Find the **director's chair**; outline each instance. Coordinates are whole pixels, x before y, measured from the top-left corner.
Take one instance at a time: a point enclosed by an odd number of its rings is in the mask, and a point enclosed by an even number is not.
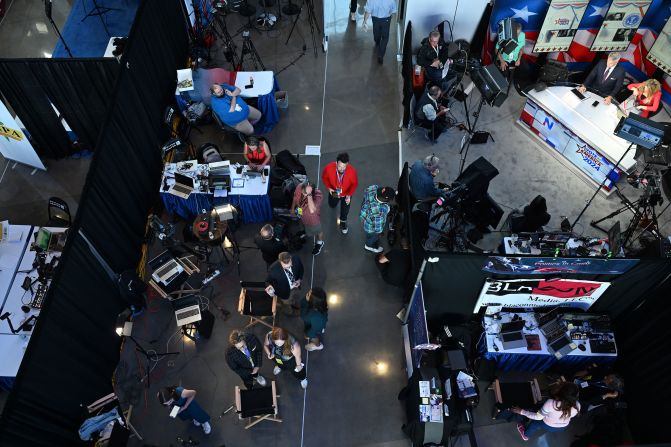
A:
[[[275,381],[271,381],[271,386],[246,390],[241,390],[239,386],[235,386],[235,401],[236,411],[241,420],[244,418],[255,419],[246,425],[244,429],[248,429],[260,422],[264,420],[272,421],[281,423],[283,421],[277,417],[278,411],[276,388]]]
[[[91,417],[96,416],[102,413],[110,411],[116,407],[126,427],[116,422],[112,431],[108,439],[108,445],[109,447],[126,445],[130,434],[129,431],[141,441],[143,441],[143,439],[131,423],[130,420],[132,413],[133,405],[129,406],[128,410],[124,411],[121,406],[116,394],[114,392],[105,396],[86,406],[86,416]],[[97,439],[98,442],[104,441],[101,439]]]
[[[275,319],[277,307],[277,296],[271,297],[265,292],[265,283],[245,282],[241,282],[241,290],[239,298],[238,311],[242,316],[250,316],[250,322],[244,327],[246,329],[256,324],[262,324],[272,329],[275,324]],[[271,324],[262,319],[267,317],[271,317]]]

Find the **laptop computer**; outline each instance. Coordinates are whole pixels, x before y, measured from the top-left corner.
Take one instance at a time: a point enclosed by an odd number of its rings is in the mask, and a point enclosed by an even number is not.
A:
[[[172,185],[167,192],[181,198],[187,199],[195,187],[194,180],[192,177],[176,172],[174,174],[175,182],[173,186]]]
[[[163,286],[168,286],[179,276],[184,272],[183,266],[166,250],[148,262],[148,264],[153,271],[152,274],[152,279],[157,283]]]
[[[42,227],[38,231],[35,237],[35,245],[44,251],[62,251],[65,244],[66,232],[52,232],[47,229]]]
[[[638,114],[640,112],[636,109],[637,103],[633,95],[622,102],[616,107],[617,117],[619,119],[625,117],[627,117],[630,113],[634,113]]]
[[[190,295],[173,301],[173,307],[175,314],[177,326],[182,326],[200,321],[202,317],[200,310],[200,303],[198,298],[194,295]]]
[[[547,349],[550,353],[555,355],[555,357],[559,359],[568,354],[577,348],[577,344],[573,342],[567,334],[563,332],[559,337],[552,340],[548,339]]]

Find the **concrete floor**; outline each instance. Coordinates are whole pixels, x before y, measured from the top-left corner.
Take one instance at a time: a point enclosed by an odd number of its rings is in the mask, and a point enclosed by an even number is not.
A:
[[[136,320],[134,335],[146,350],[180,352],[175,356],[161,357],[149,363],[151,389],[146,389],[136,380],[147,365],[129,343],[125,346],[115,380],[120,397],[134,403],[133,423],[149,446],[180,445],[177,439],[192,437],[203,446],[328,446],[395,447],[409,444],[401,429],[404,419],[403,408],[395,398],[405,382],[400,325],[395,315],[403,303],[401,293],[380,280],[371,254],[363,250],[363,234],[355,216],[363,187],[373,183],[396,185],[399,164],[398,125],[401,116],[399,78],[394,27],[383,66],[376,64],[372,34],[361,29],[361,6],[357,24],[349,23],[346,3],[324,0],[326,32],[329,36],[328,54],[313,55],[311,34],[304,15],[288,45],[284,44],[292,24],[285,16],[273,31],[261,34],[253,32],[251,36],[267,69],[276,71],[281,89],[289,92],[289,109],[281,111],[281,123],[269,134],[275,152],[284,149],[303,154],[305,145],[321,145],[323,157],[302,157],[310,177],[316,181],[323,165],[334,159],[337,152],[348,151],[361,179],[350,218],[350,232],[346,237],[337,231],[334,212],[324,207],[322,214],[326,245],[321,255],[312,258],[309,244],[299,253],[306,266],[306,285],[323,286],[329,294],[337,294],[339,303],[331,305],[324,351],[304,353],[310,385],[305,391],[286,373],[276,377],[280,398],[279,409],[283,424],[264,422],[248,431],[232,412],[221,415],[233,402],[233,387],[242,383],[225,365],[224,353],[228,331],[244,326],[247,321],[235,313],[225,322],[219,308],[235,311],[240,281],[262,280],[266,270],[257,250],[244,248],[240,255],[240,276],[234,264],[225,268],[223,273],[205,293],[216,318],[212,339],[193,342],[175,331],[173,314],[168,303],[151,298],[148,311]],[[489,192],[505,209],[523,206],[537,194],[546,196],[552,217],[550,228],[559,227],[559,215],[576,216],[593,190],[540,149],[513,124],[524,101],[514,93],[500,109],[484,108],[477,128],[491,131],[497,143],[471,147],[466,164],[482,154],[502,172],[493,182]],[[51,195],[63,196],[75,211],[90,160],[48,161],[48,171],[30,176],[29,170],[20,166],[8,173],[0,190],[3,217],[14,223],[40,223],[46,220],[45,199]],[[0,46],[1,57],[33,57],[52,50],[56,40],[49,27],[44,35],[26,31],[40,20],[40,0],[16,0],[0,28],[0,42],[17,42]],[[489,417],[493,394],[482,387],[481,403],[475,412],[476,437],[480,446],[568,446],[576,433],[583,431],[585,421],[577,421],[567,432],[542,435],[524,444],[512,424],[493,423]],[[179,383],[198,391],[198,400],[212,417],[213,433],[206,437],[198,427],[170,419],[155,397],[157,387]],[[432,146],[419,133],[403,144],[401,160],[410,162],[434,152],[444,161],[440,179],[449,182],[457,176],[459,133],[442,136],[440,145]],[[194,143],[215,142],[225,151],[240,152],[240,144],[221,134],[214,126],[203,126],[203,135],[193,132]],[[619,205],[615,199],[598,196],[577,231],[590,235],[589,219],[607,214]],[[248,246],[259,225],[248,225],[236,232],[241,246]],[[277,323],[300,335],[302,331],[300,320],[280,316]],[[236,30],[243,21],[235,14],[228,17],[229,29]],[[56,14],[62,26],[69,7],[57,1],[64,8]],[[266,377],[273,377],[267,360],[261,370]],[[214,65],[224,64],[223,55],[215,53]],[[260,338],[266,331],[257,325],[253,331]],[[469,445],[465,438],[455,440],[455,446]],[[388,366],[383,372],[375,367],[377,361]],[[315,1],[318,17],[323,4]],[[461,105],[452,107],[457,116]],[[156,242],[151,251],[161,250]],[[144,445],[134,439],[130,445]]]

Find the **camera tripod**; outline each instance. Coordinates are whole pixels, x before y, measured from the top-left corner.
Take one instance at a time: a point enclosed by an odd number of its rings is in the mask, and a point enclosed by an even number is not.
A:
[[[459,153],[461,157],[459,168],[459,175],[463,174],[465,163],[472,140],[477,136],[477,141],[473,144],[479,144],[486,143],[491,138],[492,142],[495,142],[490,133],[485,131],[476,131],[477,123],[479,119],[482,107],[486,101],[482,95],[477,109],[473,114],[475,119],[471,126],[467,102],[465,98],[463,102],[466,119],[466,135],[464,135],[462,139],[461,148]],[[481,140],[481,135],[484,136],[484,141]]]
[[[318,56],[317,43],[317,38],[315,34],[315,28],[321,35],[321,30],[318,23],[315,13],[314,8],[314,4],[313,0],[303,0],[303,1],[297,14],[287,39],[284,45],[287,45],[292,35],[294,30],[303,10],[303,8],[307,5],[308,22],[310,26],[310,29],[313,47],[314,55],[316,57]]]
[[[227,28],[225,13],[222,11],[217,11],[214,21],[213,19],[208,26],[220,41],[226,61],[232,64],[234,69],[235,69],[241,65],[241,61],[237,54],[237,47]]]
[[[626,248],[630,242],[639,238],[644,232],[648,231],[658,240],[663,239],[658,229],[658,223],[655,206],[662,203],[661,195],[657,192],[651,192],[649,188],[643,193],[639,199],[633,202],[626,197],[618,189],[614,190],[624,205],[612,213],[600,219],[590,222],[591,226],[608,234],[608,230],[598,224],[604,221],[610,219],[628,210],[632,212],[633,216],[626,228],[622,233],[621,246]],[[633,237],[639,227],[640,231],[636,237]]]
[[[240,72],[243,68],[243,64],[245,59],[245,55],[249,55],[254,67],[254,71],[259,71],[259,66],[263,72],[265,71],[265,67],[251,39],[249,30],[242,31],[243,41],[242,48],[237,69]]]

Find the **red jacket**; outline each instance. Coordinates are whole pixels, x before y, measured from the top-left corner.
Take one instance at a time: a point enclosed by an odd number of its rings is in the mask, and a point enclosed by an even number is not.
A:
[[[648,117],[650,113],[657,111],[660,105],[660,100],[662,96],[661,90],[655,93],[652,97],[648,98],[643,98],[643,94],[640,89],[636,99],[643,108],[640,112],[640,116],[644,118]],[[628,90],[633,90],[635,88],[639,88],[643,86],[643,83],[632,83],[627,86]]]
[[[358,177],[355,168],[349,164],[347,165],[341,185],[338,184],[337,167],[337,162],[332,162],[326,165],[322,173],[322,181],[327,188],[335,190],[339,187],[342,189],[341,196],[352,196],[354,193],[358,185]]]

